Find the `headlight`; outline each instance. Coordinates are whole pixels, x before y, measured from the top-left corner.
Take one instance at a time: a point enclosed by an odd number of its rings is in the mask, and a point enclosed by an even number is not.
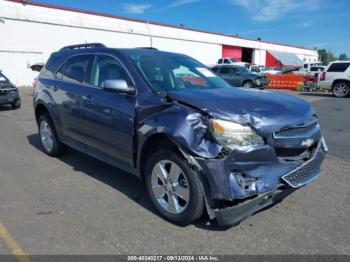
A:
[[[231,149],[231,150],[239,148],[244,146],[257,145],[264,145],[264,142],[262,138],[256,134],[256,133],[251,127],[232,122],[222,120],[212,119],[211,122],[211,128],[216,140],[221,144]]]
[[[12,96],[17,96],[18,95],[18,91],[15,89],[13,89],[9,91],[9,94]]]

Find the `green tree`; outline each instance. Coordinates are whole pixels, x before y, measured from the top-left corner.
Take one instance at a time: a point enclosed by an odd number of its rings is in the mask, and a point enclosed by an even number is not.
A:
[[[348,54],[343,53],[341,54],[340,54],[338,59],[341,60],[348,60],[349,59],[347,55]]]
[[[318,49],[317,52],[318,50],[319,57],[322,63],[326,65],[327,65],[331,62],[337,59],[332,52],[328,51],[325,49]]]

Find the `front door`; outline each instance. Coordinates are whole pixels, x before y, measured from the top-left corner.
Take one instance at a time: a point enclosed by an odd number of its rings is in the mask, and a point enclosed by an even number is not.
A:
[[[132,164],[133,160],[134,117],[136,96],[133,95],[104,90],[101,84],[106,80],[118,80],[122,79],[132,86],[132,81],[118,60],[113,57],[106,55],[96,55],[93,64],[91,74],[90,85],[85,87],[82,98],[81,108],[83,124],[83,131],[85,138],[85,144],[95,149],[100,152],[112,157],[117,160],[121,161],[125,164]]]

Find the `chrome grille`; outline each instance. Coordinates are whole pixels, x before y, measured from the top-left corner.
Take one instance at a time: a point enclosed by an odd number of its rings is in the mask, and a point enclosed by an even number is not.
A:
[[[286,129],[278,132],[274,133],[274,137],[277,138],[282,138],[301,137],[307,135],[309,132],[316,128],[319,128],[318,122],[316,118],[313,119],[313,120],[308,123],[304,125]]]
[[[316,150],[315,151],[314,156],[308,161],[304,164],[295,170],[283,176],[282,179],[291,186],[295,188],[298,187],[302,186],[306,184],[320,175],[320,168],[324,155],[319,153],[321,147],[321,143],[320,142]]]

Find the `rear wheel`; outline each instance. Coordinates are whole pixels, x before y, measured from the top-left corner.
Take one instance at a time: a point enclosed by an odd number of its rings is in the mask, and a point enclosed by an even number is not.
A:
[[[183,158],[176,152],[172,150],[161,150],[156,152],[148,159],[145,170],[145,180],[148,194],[154,206],[161,216],[174,223],[181,225],[187,225],[191,223],[202,215],[204,207],[204,198],[199,179]]]
[[[59,141],[54,125],[49,115],[48,114],[44,114],[39,117],[38,123],[40,139],[46,153],[51,156],[58,156],[64,153],[66,149],[65,145]]]
[[[350,92],[350,88],[348,83],[344,82],[337,82],[333,87],[333,92],[334,96],[341,98],[349,96]]]

